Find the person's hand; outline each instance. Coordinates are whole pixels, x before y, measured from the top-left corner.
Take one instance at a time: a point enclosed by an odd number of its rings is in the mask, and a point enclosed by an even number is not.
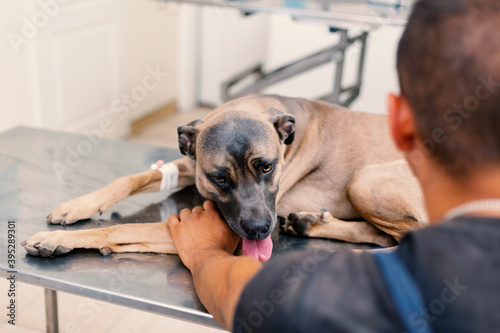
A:
[[[193,208],[193,210],[187,209],[183,209],[179,215],[175,214],[170,216],[168,220],[168,224],[177,250],[180,257],[185,266],[192,271],[197,265],[203,261],[206,256],[223,254],[224,251],[232,256],[240,239],[238,235],[233,232],[227,224],[221,217],[218,212],[215,205],[212,201],[208,200],[204,202],[203,207],[199,206]]]

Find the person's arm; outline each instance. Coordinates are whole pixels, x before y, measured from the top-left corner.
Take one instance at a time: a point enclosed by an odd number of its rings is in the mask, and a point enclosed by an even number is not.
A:
[[[260,262],[252,258],[243,256],[239,257],[233,255],[240,238],[229,227],[225,221],[221,218],[212,201],[206,201],[202,207],[195,207],[192,211],[188,209],[182,210],[179,215],[171,215],[168,222],[175,245],[183,263],[192,273],[195,288],[199,298],[206,308],[222,326],[230,330],[232,329],[233,319],[237,303],[244,288],[249,281],[263,266]]]

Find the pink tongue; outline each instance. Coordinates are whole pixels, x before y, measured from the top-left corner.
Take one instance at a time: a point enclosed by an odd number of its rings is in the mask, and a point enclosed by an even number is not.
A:
[[[268,237],[262,240],[256,240],[250,241],[252,240],[243,239],[243,243],[242,245],[244,254],[253,258],[260,261],[267,261],[271,256],[273,245],[271,238],[271,234]]]

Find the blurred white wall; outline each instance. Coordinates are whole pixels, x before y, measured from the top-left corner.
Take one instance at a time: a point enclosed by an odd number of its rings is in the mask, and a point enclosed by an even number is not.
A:
[[[125,137],[128,133],[130,122],[175,100],[176,96],[177,26],[177,5],[164,5],[158,1],[146,0],[110,0],[105,2],[89,0],[70,1],[66,0],[21,0],[17,1],[0,1],[0,30],[2,51],[0,55],[0,96],[5,105],[0,112],[0,131],[19,125],[24,125],[77,132],[87,129],[99,128],[101,120],[105,119],[112,122],[114,130],[105,134],[112,137]]]
[[[387,113],[387,99],[388,93],[399,93],[399,86],[396,67],[396,53],[398,43],[403,31],[403,27],[391,27],[385,26],[373,31],[368,41],[363,83],[360,97],[349,107],[354,110],[377,113]]]
[[[161,70],[169,74],[158,88],[151,91],[143,102],[139,103],[138,107],[132,112],[131,119],[135,120],[175,100],[177,95],[177,73],[178,23],[179,6],[173,3],[169,4],[154,0],[127,0],[127,53],[129,64],[126,69],[128,74],[127,80],[130,87],[140,84],[145,74],[145,68],[159,66]]]
[[[396,69],[396,51],[398,41],[403,31],[402,27],[382,26],[370,32],[367,44],[363,82],[360,95],[350,107],[351,109],[373,113],[386,113],[386,101],[388,93],[399,91]],[[271,25],[268,52],[266,59],[266,67],[271,70],[291,61],[296,60],[339,42],[338,34],[330,33],[327,26],[305,22],[297,22],[286,16],[275,15],[271,20]],[[328,64],[269,88],[264,92],[314,99],[331,92],[334,79],[334,64]],[[354,81],[358,63],[360,48],[355,44],[346,54],[345,60],[344,85],[347,86]]]
[[[220,7],[181,5],[152,0],[112,0],[106,1],[84,0],[23,0],[13,1],[1,0],[0,5],[0,60],[0,95],[3,105],[0,115],[0,131],[19,125],[24,125],[77,132],[98,127],[103,118],[111,120],[116,129],[107,136],[122,137],[127,135],[131,122],[169,103],[177,101],[181,109],[192,109],[198,101],[216,105],[221,103],[220,86],[223,81],[257,63],[263,63],[266,70],[271,70],[335,43],[339,36],[328,32],[328,26],[316,23],[296,21],[285,15],[256,14],[246,17],[238,11]],[[361,95],[350,108],[383,114],[386,110],[386,94],[398,90],[395,66],[395,51],[402,28],[381,27],[371,32],[368,43],[365,71]],[[311,98],[316,98],[330,92],[333,82],[333,65],[326,65],[268,89],[264,92]],[[345,77],[347,82],[354,77],[358,49],[353,49],[347,56]],[[64,4],[56,8],[49,6],[59,1]],[[12,38],[17,35],[25,38],[21,42]],[[30,32],[30,25],[36,24],[38,28]],[[49,19],[43,22],[43,14]],[[33,36],[23,37],[28,32]]]
[[[37,123],[33,98],[33,88],[31,84],[32,63],[29,49],[25,48],[18,53],[14,52],[9,41],[6,37],[9,32],[19,29],[20,19],[25,14],[25,3],[22,1],[0,1],[0,34],[3,38],[0,38],[0,100],[2,104],[0,114],[0,132],[17,124],[34,125]]]
[[[339,39],[339,35],[330,33],[328,25],[318,24],[312,24],[308,22],[295,22],[291,17],[283,15],[274,15],[270,17],[269,47],[265,62],[267,71],[270,71],[286,64],[300,59],[337,43]],[[331,92],[333,83],[334,67],[332,63],[317,68],[270,87],[265,90],[266,93],[270,93],[288,96],[301,97],[312,99],[318,98]]]
[[[247,68],[259,63],[266,58],[268,50],[269,21],[267,15],[252,15],[244,18],[239,11],[225,8],[213,7],[206,7],[202,9],[201,24],[201,45],[200,52],[201,56],[200,97],[201,101],[205,101],[216,104],[220,104],[220,82],[227,80],[230,76],[238,73]]]
[[[223,12],[213,7],[205,7],[201,30],[203,45],[201,52],[201,69],[202,77],[200,91],[201,102],[219,105],[222,101],[220,95],[220,84],[224,81],[255,63],[262,62],[266,70],[269,71],[334,44],[338,41],[338,34],[330,33],[327,25],[293,20],[290,16],[261,14],[243,18],[238,11],[227,9]],[[395,55],[398,40],[402,32],[403,27],[392,27],[382,26],[371,32],[368,42],[361,95],[351,106],[352,109],[376,113],[386,113],[386,97],[389,92],[398,91],[398,86],[395,65]],[[334,64],[328,64],[268,88],[263,92],[314,99],[331,92],[334,79]],[[359,48],[353,48],[347,54],[344,76],[346,85],[354,80],[357,67]]]

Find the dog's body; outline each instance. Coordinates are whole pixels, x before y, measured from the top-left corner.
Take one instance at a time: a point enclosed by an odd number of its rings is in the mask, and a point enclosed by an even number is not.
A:
[[[391,141],[385,116],[355,112],[322,102],[272,96],[252,95],[228,102],[208,114],[203,121],[197,121],[179,128],[179,143],[182,152],[189,156],[173,161],[179,169],[178,187],[183,187],[195,184],[202,195],[215,201],[231,228],[249,242],[266,240],[276,225],[278,215],[282,230],[303,236],[331,238],[357,243],[371,243],[387,246],[395,245],[408,230],[419,228],[428,222],[420,188],[408,166]],[[145,252],[176,253],[166,222],[116,226],[94,230],[45,232],[39,233],[28,240],[25,247],[30,254],[47,255],[66,253],[74,248],[98,248],[104,253],[117,252]],[[47,222],[57,224],[68,224],[91,217],[130,195],[159,190],[162,175],[157,169],[118,179],[101,189],[60,205],[49,215]]]

